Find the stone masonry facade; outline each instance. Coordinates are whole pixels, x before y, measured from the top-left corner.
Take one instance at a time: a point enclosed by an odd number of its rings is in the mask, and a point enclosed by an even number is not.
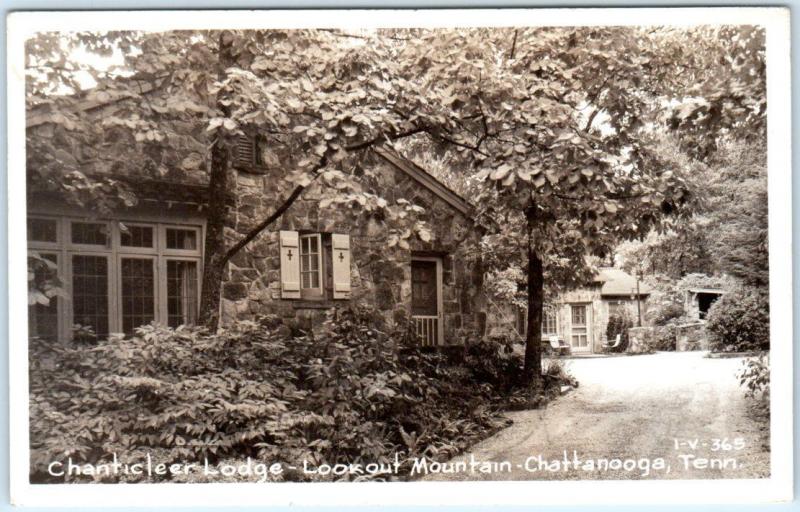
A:
[[[221,309],[222,322],[253,318],[259,315],[277,315],[288,325],[303,329],[312,328],[324,319],[327,310],[352,304],[374,305],[387,324],[393,324],[409,318],[411,302],[411,262],[413,255],[442,257],[442,281],[444,340],[446,344],[458,342],[462,331],[481,332],[485,322],[481,262],[469,253],[476,248],[479,236],[469,218],[377,154],[371,154],[363,164],[370,172],[362,178],[367,189],[391,202],[404,199],[426,210],[419,216],[433,232],[431,242],[424,242],[416,237],[409,239],[410,251],[388,245],[388,226],[363,214],[334,207],[319,209],[320,195],[312,193],[310,189],[295,202],[276,224],[264,232],[232,259],[224,278]],[[320,233],[328,254],[330,241],[324,236],[335,233],[349,235],[351,247],[350,299],[333,299],[328,278],[324,298],[314,300],[281,298],[279,230]],[[281,202],[274,185],[281,178],[276,170],[260,176],[239,171],[236,178],[235,203],[229,218],[227,234],[232,242],[247,233],[257,221],[269,215]],[[325,272],[330,277],[329,265]]]

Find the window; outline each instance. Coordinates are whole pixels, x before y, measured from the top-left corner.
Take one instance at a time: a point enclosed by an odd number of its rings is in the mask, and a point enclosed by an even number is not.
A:
[[[29,335],[52,339],[68,339],[76,323],[81,326],[80,335],[85,336],[90,328],[96,339],[118,331],[133,335],[136,328],[154,321],[172,327],[196,323],[198,314],[200,279],[202,265],[201,252],[202,228],[198,225],[180,225],[151,222],[105,222],[43,216],[28,219],[28,248],[32,255],[37,254],[54,263],[53,268],[60,268],[58,277],[69,297],[65,300],[53,297],[46,305],[43,300],[29,308]],[[43,270],[36,275],[37,280],[47,281]]]
[[[182,324],[192,324],[196,322],[197,313],[198,289],[197,263],[193,261],[169,260],[167,264],[167,294],[168,326],[177,327]]]
[[[192,229],[190,230],[186,229],[166,228],[166,249],[187,250],[193,251],[198,249],[197,238],[197,230]]]
[[[108,246],[108,225],[101,223],[71,222],[71,239],[73,244],[87,245]]]
[[[304,299],[323,300],[327,298],[332,300],[349,299],[351,292],[351,251],[349,235],[333,233],[300,233],[296,231],[279,231],[280,253],[280,296],[284,299]]]
[[[55,220],[51,219],[33,218],[29,218],[27,222],[27,234],[28,240],[38,242],[47,242],[54,243],[58,242],[57,229],[57,224]]]
[[[37,297],[37,302],[29,307],[29,336],[55,341],[58,337],[58,298],[54,296],[48,298],[45,293],[43,297]],[[33,278],[35,289],[45,291],[51,286],[58,286],[58,258],[57,254],[38,253],[39,259],[34,259],[32,267],[34,274]]]
[[[301,288],[301,294],[311,296],[318,295],[322,295],[323,284],[322,271],[322,246],[320,234],[308,234],[300,236],[300,266]]]
[[[109,334],[109,326],[108,261],[106,256],[72,255],[72,294],[73,324],[91,328],[97,338],[101,338]]]
[[[557,335],[557,321],[556,310],[552,307],[546,306],[543,307],[542,326],[542,335],[544,336]]]
[[[123,230],[121,227],[120,237],[121,239],[121,246],[126,247],[152,248],[154,239],[153,236],[153,227],[149,226],[135,225],[125,225]]]
[[[154,260],[150,258],[121,258],[121,265],[122,328],[126,334],[132,334],[136,327],[150,323],[155,319],[155,294],[154,287],[155,281]]]

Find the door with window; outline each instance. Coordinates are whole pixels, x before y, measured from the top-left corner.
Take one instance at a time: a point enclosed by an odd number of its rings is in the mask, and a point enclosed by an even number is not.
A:
[[[591,310],[588,304],[570,304],[570,343],[572,352],[591,352]]]
[[[424,346],[434,346],[443,344],[442,299],[442,265],[441,258],[416,258],[412,260],[411,266],[412,304],[412,316],[415,326],[416,332]]]

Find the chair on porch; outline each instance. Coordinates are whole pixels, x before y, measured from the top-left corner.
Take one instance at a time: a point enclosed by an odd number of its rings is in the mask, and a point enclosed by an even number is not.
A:
[[[548,339],[551,348],[554,354],[559,355],[569,355],[571,350],[570,346],[566,343],[563,339],[556,335],[551,335]]]
[[[617,334],[615,339],[613,343],[609,344],[608,342],[604,343],[602,347],[603,347],[604,351],[611,352],[615,351],[620,345],[622,342],[622,336],[621,334]]]

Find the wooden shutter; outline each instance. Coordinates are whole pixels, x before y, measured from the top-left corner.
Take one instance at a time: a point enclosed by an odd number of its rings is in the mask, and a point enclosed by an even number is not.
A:
[[[244,135],[237,136],[234,152],[234,158],[237,165],[244,167],[251,167],[254,165],[255,157],[255,140],[251,137]]]
[[[333,284],[333,299],[346,299],[350,298],[351,285],[350,280],[351,276],[350,261],[350,242],[349,235],[343,234],[332,234],[332,258],[333,262],[332,266]]]
[[[281,297],[289,299],[297,299],[301,297],[300,284],[300,259],[299,236],[298,232],[294,231],[280,231]]]

